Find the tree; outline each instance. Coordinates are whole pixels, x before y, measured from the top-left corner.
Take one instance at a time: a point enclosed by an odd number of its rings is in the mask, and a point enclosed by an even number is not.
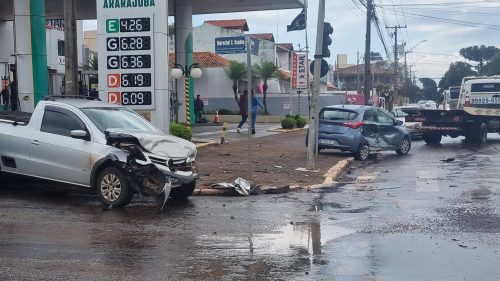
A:
[[[474,46],[460,49],[460,55],[467,59],[471,61],[477,62],[476,70],[478,71],[479,75],[483,75],[483,71],[484,63],[486,62],[496,55],[496,53],[498,50],[496,47],[492,46],[487,47],[483,45],[479,46]]]
[[[495,75],[500,75],[500,49],[495,56],[484,66],[483,70],[483,74],[486,75],[490,76]]]
[[[436,83],[433,79],[429,78],[421,78],[418,80],[422,83],[423,87],[422,92],[423,90],[423,96],[425,100],[432,100],[438,102],[442,101],[441,100],[441,96],[438,92],[438,87]]]
[[[233,60],[234,61],[230,61],[230,63],[228,67],[224,68],[225,71],[228,77],[233,81],[233,85],[232,87],[236,103],[239,103],[238,94],[237,96],[238,92],[239,81],[243,79],[247,74],[246,64],[238,62]]]
[[[259,64],[254,65],[254,72],[256,76],[262,79],[264,84],[263,87],[263,101],[265,113],[267,115],[268,113],[267,104],[267,100],[268,81],[270,78],[277,77],[278,75],[278,68],[273,62],[265,61],[258,65]]]
[[[463,78],[469,76],[475,76],[478,74],[472,68],[470,64],[462,62],[457,62],[451,64],[448,70],[441,79],[439,83],[440,92],[445,90],[452,86],[460,86]]]

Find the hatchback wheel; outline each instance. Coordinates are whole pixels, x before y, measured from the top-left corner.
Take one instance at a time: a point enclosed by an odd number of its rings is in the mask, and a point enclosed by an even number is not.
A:
[[[369,157],[370,153],[370,149],[368,145],[366,144],[361,144],[359,147],[357,152],[355,152],[355,156],[356,160],[364,161],[365,160]]]
[[[108,167],[103,170],[99,175],[97,182],[97,191],[99,195],[100,199],[104,205],[108,206],[117,207],[122,207],[126,205],[132,200],[133,194],[123,173],[118,168],[114,167]]]
[[[411,142],[409,138],[407,137],[405,137],[401,142],[399,148],[395,151],[400,155],[404,155],[408,154],[411,148]]]

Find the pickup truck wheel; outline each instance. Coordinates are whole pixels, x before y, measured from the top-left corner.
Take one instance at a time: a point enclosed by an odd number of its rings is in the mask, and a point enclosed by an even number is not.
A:
[[[104,205],[108,206],[117,207],[122,207],[128,204],[132,200],[133,194],[125,177],[123,173],[118,168],[114,167],[108,167],[103,170],[99,175],[97,182],[97,192],[100,198]]]
[[[430,145],[434,144],[438,144],[440,143],[442,139],[442,135],[437,133],[424,133],[422,137],[426,144],[430,144]]]
[[[173,188],[170,193],[170,197],[173,199],[184,199],[192,195],[194,190],[196,186],[196,180],[195,180],[190,183],[179,186],[181,187]]]
[[[481,123],[479,131],[478,142],[481,144],[483,144],[487,142],[488,127],[487,126],[485,123]]]
[[[411,140],[407,137],[405,137],[401,142],[399,147],[396,151],[396,153],[400,155],[404,155],[408,154],[411,148]]]
[[[361,144],[358,149],[358,151],[356,151],[354,155],[356,160],[364,161],[365,160],[369,157],[370,153],[370,149],[368,145],[366,144]]]

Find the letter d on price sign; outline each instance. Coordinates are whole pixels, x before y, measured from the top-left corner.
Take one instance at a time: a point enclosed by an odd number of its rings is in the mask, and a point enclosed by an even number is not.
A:
[[[121,96],[120,92],[109,92],[108,95],[108,102],[111,103],[120,105],[121,103]]]
[[[120,82],[120,74],[109,74],[108,77],[108,87],[113,88],[115,88],[120,87],[121,83]]]

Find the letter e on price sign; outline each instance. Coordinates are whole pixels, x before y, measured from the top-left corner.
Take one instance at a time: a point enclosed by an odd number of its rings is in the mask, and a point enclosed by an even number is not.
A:
[[[121,105],[121,93],[119,92],[109,92],[108,95],[108,102],[111,103]]]
[[[108,74],[108,87],[113,88],[117,88],[121,86],[121,75],[119,74]]]
[[[117,19],[107,19],[106,22],[106,29],[107,33],[118,33],[119,31],[119,20]]]

